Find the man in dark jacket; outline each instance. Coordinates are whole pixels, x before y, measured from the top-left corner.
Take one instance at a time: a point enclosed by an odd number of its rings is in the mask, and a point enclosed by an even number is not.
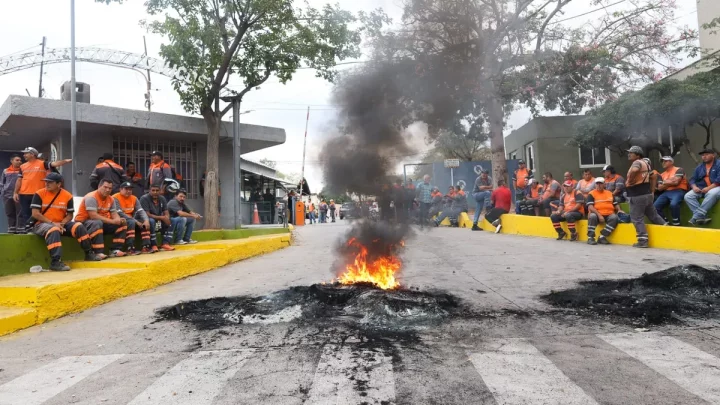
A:
[[[103,161],[97,164],[90,176],[90,185],[93,190],[97,189],[101,180],[106,179],[112,183],[112,193],[114,194],[118,192],[122,183],[129,180],[123,167],[116,163],[113,159],[114,158],[112,153],[106,153],[102,155]]]
[[[13,199],[13,195],[16,183],[20,173],[20,167],[22,163],[21,157],[15,153],[10,160],[10,166],[2,171],[2,175],[0,177],[0,195],[2,198],[5,214],[7,218],[8,228],[8,233],[11,234],[19,233],[16,227],[20,213],[20,204]]]
[[[714,149],[705,149],[699,153],[702,158],[702,162],[696,169],[693,175],[689,180],[691,189],[684,197],[685,201],[693,213],[693,217],[689,222],[691,225],[706,224],[712,220],[706,216],[720,199],[720,159],[717,159]],[[700,201],[701,197],[703,200],[701,205]]]

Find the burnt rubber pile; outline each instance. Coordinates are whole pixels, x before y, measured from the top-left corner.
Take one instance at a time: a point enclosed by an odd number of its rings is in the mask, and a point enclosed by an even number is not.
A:
[[[190,323],[202,331],[241,324],[269,324],[289,322],[317,326],[329,325],[336,326],[340,324],[356,329],[395,332],[403,332],[435,324],[460,312],[460,307],[456,298],[448,294],[439,292],[424,292],[413,290],[381,290],[369,285],[341,285],[337,284],[325,285],[318,284],[310,286],[299,286],[258,297],[245,296],[216,298],[181,303],[157,310],[157,320],[179,320]]]
[[[646,273],[637,278],[616,280],[585,281],[577,288],[551,293],[542,297],[546,301],[557,307],[570,308],[589,315],[598,315],[642,325],[649,324],[681,323],[686,318],[702,319],[715,318],[720,317],[720,271],[692,265],[683,265],[650,274]]]

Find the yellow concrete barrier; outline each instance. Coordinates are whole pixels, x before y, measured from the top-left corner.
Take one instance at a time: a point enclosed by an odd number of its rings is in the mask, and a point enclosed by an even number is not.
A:
[[[720,253],[720,230],[683,227],[678,227],[651,225],[647,225],[650,247],[655,248],[691,251],[706,253]],[[509,234],[550,238],[558,238],[549,218],[545,217],[524,216],[513,214],[506,214],[501,217],[502,228],[501,233]],[[636,232],[633,224],[620,224],[608,239],[612,244],[625,245],[633,245],[636,241]],[[577,221],[576,227],[580,241],[587,241],[587,220]],[[489,222],[483,221],[482,226],[484,230],[491,231],[496,230]],[[604,226],[600,225],[596,230],[596,237]],[[562,223],[563,229],[569,233],[566,223]]]
[[[30,308],[8,308],[0,307],[0,336],[11,333],[17,330],[23,329],[32,326],[36,324],[37,316],[37,311]]]
[[[32,312],[33,323],[27,325],[28,313],[4,317],[0,311],[0,335],[93,307],[123,297],[183,278],[205,272],[234,262],[280,249],[290,245],[292,237],[288,234],[278,234],[244,239],[203,242],[182,247],[176,251],[113,259],[100,262],[71,262],[72,272],[48,272],[8,276],[0,279],[0,306],[26,309]],[[26,323],[18,321],[20,316]]]
[[[458,220],[458,227],[461,228],[472,228],[472,220],[471,220],[466,212],[463,212],[459,215]],[[451,225],[449,218],[445,218],[440,224],[440,226],[446,227],[450,227]],[[432,218],[436,220],[437,217]]]

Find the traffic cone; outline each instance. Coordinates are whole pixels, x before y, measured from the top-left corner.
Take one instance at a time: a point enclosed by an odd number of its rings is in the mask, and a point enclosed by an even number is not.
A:
[[[259,225],[260,223],[259,215],[257,205],[255,202],[254,207],[253,217],[252,224],[255,225]]]

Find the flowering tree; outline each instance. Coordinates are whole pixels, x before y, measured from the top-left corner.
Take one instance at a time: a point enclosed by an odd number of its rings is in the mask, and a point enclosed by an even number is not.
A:
[[[676,7],[674,0],[632,0],[611,12],[604,10],[610,0],[591,0],[590,5],[600,9],[590,22],[579,28],[572,28],[562,14],[571,0],[460,0],[452,2],[441,0],[407,0],[400,31],[374,30],[375,57],[388,60],[413,61],[416,65],[416,79],[411,85],[405,101],[413,119],[423,119],[432,128],[448,128],[460,122],[466,124],[482,116],[490,141],[494,179],[506,177],[506,168],[503,133],[505,116],[519,106],[527,106],[536,115],[542,110],[556,110],[569,114],[615,99],[621,91],[659,80],[665,74],[671,73],[680,53],[697,51],[692,45],[697,33],[689,30],[674,32],[670,26]]]

